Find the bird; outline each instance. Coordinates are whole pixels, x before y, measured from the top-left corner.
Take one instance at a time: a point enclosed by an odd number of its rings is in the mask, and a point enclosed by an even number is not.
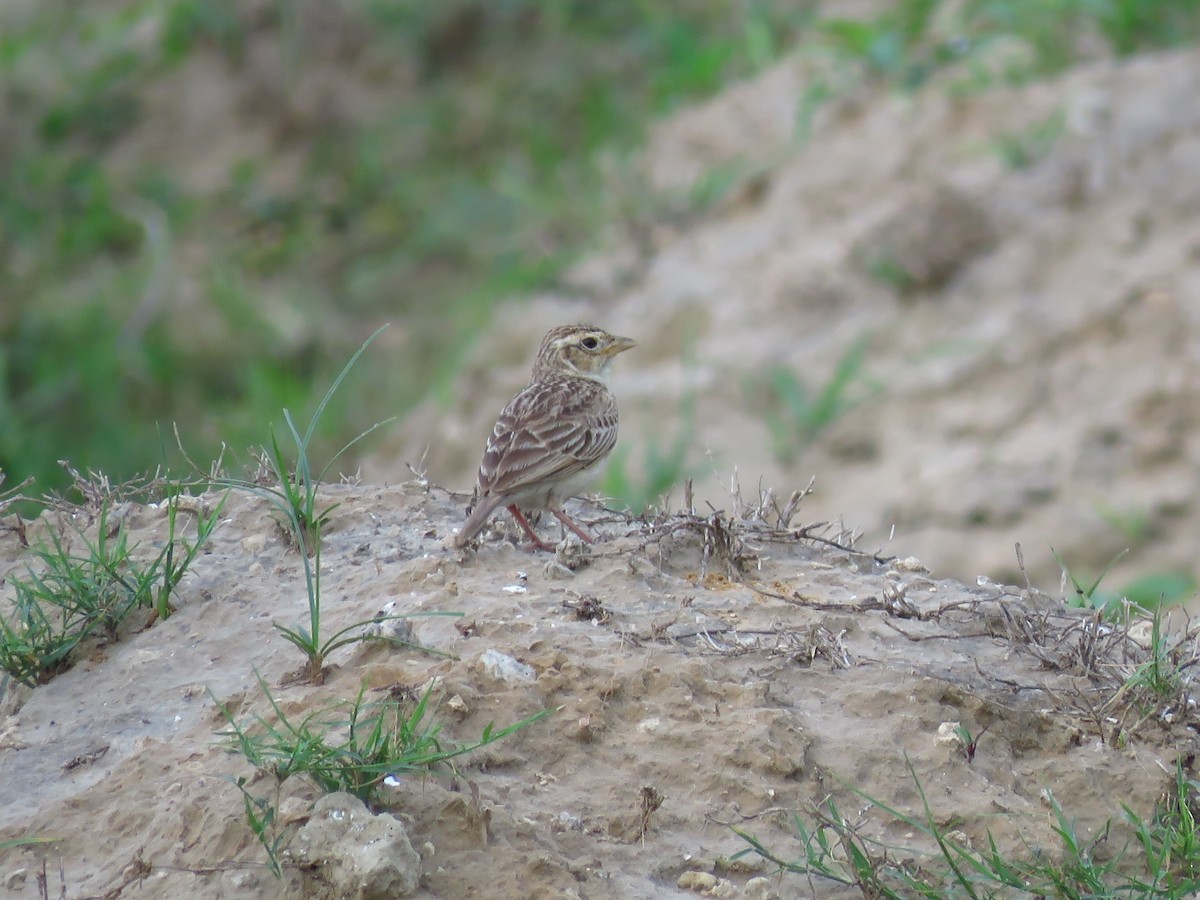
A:
[[[549,509],[561,523],[589,544],[594,539],[562,510],[561,503],[588,488],[599,475],[617,440],[618,410],[607,383],[614,357],[636,346],[634,339],[617,336],[591,324],[555,326],[542,340],[533,365],[530,381],[503,409],[486,444],[479,469],[474,504],[460,530],[452,537],[451,546],[462,548],[481,531],[497,508],[505,506],[531,540],[531,549],[553,550],[555,546],[539,538],[521,509]]]

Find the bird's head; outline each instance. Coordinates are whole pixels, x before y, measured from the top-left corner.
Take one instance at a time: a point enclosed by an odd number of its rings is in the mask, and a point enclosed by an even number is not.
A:
[[[533,369],[534,380],[554,375],[569,375],[606,382],[614,356],[636,346],[636,342],[630,338],[613,335],[593,325],[577,324],[556,327],[546,334],[542,342]]]

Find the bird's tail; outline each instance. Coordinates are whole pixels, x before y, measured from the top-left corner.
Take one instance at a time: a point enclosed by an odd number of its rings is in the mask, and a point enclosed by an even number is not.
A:
[[[493,513],[502,504],[502,497],[495,495],[480,498],[477,503],[452,541],[454,547],[461,548],[481,531]]]

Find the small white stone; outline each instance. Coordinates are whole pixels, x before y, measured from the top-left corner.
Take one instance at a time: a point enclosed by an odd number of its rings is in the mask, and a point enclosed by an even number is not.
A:
[[[961,727],[960,723],[956,721],[948,721],[940,724],[934,741],[935,745],[944,746],[957,746],[962,745],[963,741],[958,731]]]
[[[944,838],[962,848],[972,849],[973,845],[968,835],[963,831],[955,829],[945,833]]]
[[[18,868],[11,871],[4,876],[3,885],[7,890],[16,890],[24,886],[27,878],[27,868]]]
[[[536,680],[536,672],[532,667],[494,649],[489,649],[480,656],[480,664],[486,673],[494,677],[507,682],[531,682]]]
[[[561,811],[554,817],[553,824],[556,830],[562,832],[572,831],[577,832],[581,832],[585,829],[583,820],[579,815],[566,811]]]
[[[264,533],[256,533],[248,536],[243,539],[241,543],[244,550],[249,554],[256,554],[262,552],[266,545],[268,536]]]

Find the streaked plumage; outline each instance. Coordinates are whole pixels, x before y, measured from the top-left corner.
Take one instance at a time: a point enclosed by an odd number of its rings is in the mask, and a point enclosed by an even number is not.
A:
[[[475,506],[452,543],[460,548],[480,532],[496,508],[506,505],[537,547],[548,549],[552,546],[538,538],[520,509],[549,508],[566,526],[589,543],[593,539],[561,511],[561,503],[589,487],[617,441],[618,417],[615,401],[605,382],[614,356],[636,345],[630,338],[618,337],[592,325],[569,325],[552,329],[542,341],[529,384],[511,400],[501,413],[485,448],[479,472]]]

